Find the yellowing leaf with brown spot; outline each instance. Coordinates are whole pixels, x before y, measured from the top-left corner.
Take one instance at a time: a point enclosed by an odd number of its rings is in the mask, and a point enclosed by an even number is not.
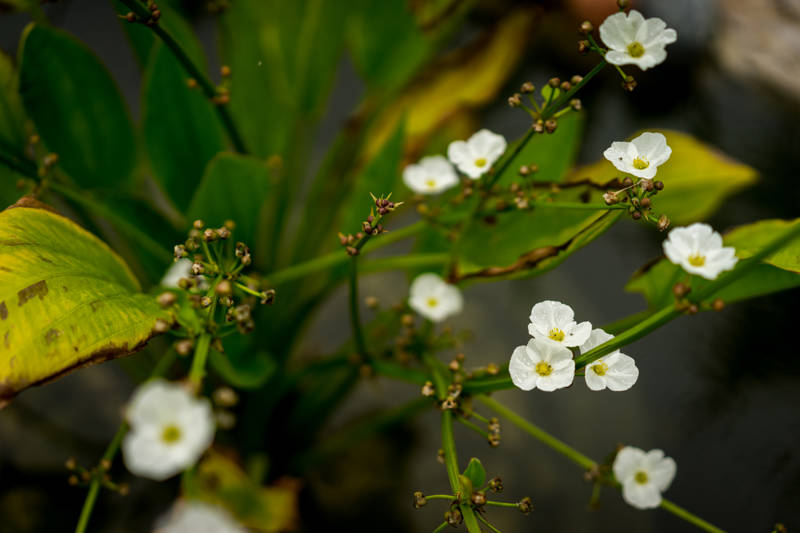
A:
[[[659,167],[655,179],[664,182],[664,190],[652,198],[653,211],[656,215],[665,214],[671,219],[673,226],[687,224],[705,219],[715,211],[726,198],[751,185],[756,181],[757,173],[753,168],[734,160],[715,148],[701,142],[689,135],[677,132],[661,130],[672,150],[671,158]],[[604,184],[616,178],[621,178],[625,176],[606,159],[602,158],[593,164],[577,169],[573,175],[573,179],[590,178],[594,183]],[[638,132],[631,137],[636,137],[643,132]]]
[[[104,243],[68,219],[52,212],[45,206],[27,198],[0,213],[0,405],[27,387],[49,381],[77,368],[131,353],[141,348],[153,334],[153,328],[157,319],[171,320],[157,304],[154,297],[142,294],[138,283],[124,262]]]
[[[450,54],[434,64],[408,87],[387,109],[374,126],[365,150],[367,157],[374,155],[395,130],[398,123],[405,116],[407,145],[412,151],[418,148],[449,119],[479,108],[494,99],[524,54],[535,17],[533,10],[517,10],[505,17],[491,33],[483,36],[469,45]]]

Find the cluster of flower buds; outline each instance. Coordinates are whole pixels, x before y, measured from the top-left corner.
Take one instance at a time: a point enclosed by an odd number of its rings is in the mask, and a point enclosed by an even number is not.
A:
[[[691,287],[686,283],[682,282],[677,282],[672,288],[672,292],[675,298],[675,308],[678,310],[690,315],[697,314],[702,308],[719,312],[725,308],[725,302],[720,298],[716,298],[710,303],[703,303],[699,305],[689,300],[688,296],[691,291]]]
[[[383,217],[404,203],[390,201],[391,193],[387,196],[375,197],[372,193],[371,196],[375,205],[370,209],[370,213],[361,225],[361,231],[355,234],[344,234],[340,232],[338,235],[341,246],[343,246],[349,255],[353,256],[358,255],[361,247],[370,237],[386,232],[381,222]]]
[[[152,27],[160,18],[162,14],[157,4],[151,0],[147,0],[147,7],[150,15],[146,18],[137,16],[134,12],[129,12],[124,15],[119,15],[119,17],[131,23],[140,22]]]
[[[554,133],[558,126],[557,118],[570,111],[582,109],[582,102],[576,98],[571,99],[563,109],[552,109],[553,104],[562,93],[566,94],[583,81],[582,75],[575,75],[569,80],[562,80],[556,77],[550,79],[541,94],[542,100],[540,104],[535,95],[535,86],[529,81],[522,84],[519,91],[508,98],[509,107],[519,107],[526,111],[534,120],[532,128],[537,133]]]
[[[89,469],[83,467],[77,464],[75,458],[68,458],[65,464],[66,469],[70,472],[68,479],[69,486],[88,486],[94,479],[99,479],[102,486],[118,493],[123,496],[129,494],[129,485],[126,483],[114,483],[109,474],[111,467],[111,461],[107,459],[102,459],[99,465]]]
[[[652,198],[664,189],[664,182],[651,179],[636,179],[636,181],[630,177],[625,177],[621,182],[621,189],[604,193],[603,198],[607,206],[626,202],[630,204],[629,213],[634,220],[644,219],[654,223],[660,231],[666,230],[670,224],[669,218],[665,214],[657,217],[652,214]]]
[[[501,431],[501,427],[498,419],[493,417],[489,420],[488,427],[488,439],[490,446],[494,447],[498,447],[500,443]]]

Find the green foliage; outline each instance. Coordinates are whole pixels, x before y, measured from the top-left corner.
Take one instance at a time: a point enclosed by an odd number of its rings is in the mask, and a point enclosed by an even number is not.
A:
[[[127,182],[134,167],[136,155],[133,127],[127,110],[117,87],[100,61],[88,48],[66,32],[50,27],[30,25],[24,34],[22,44],[19,90],[27,114],[33,121],[48,150],[58,154],[60,164],[75,182],[86,187],[119,186]]]
[[[171,320],[152,297],[141,294],[138,283],[122,260],[98,239],[69,220],[29,201],[0,212],[0,367],[0,401],[10,398],[26,387],[44,382],[77,368],[124,355],[140,349],[151,336],[157,319]]]
[[[800,240],[795,240],[739,279],[713,295],[728,303],[763,295],[800,286]],[[710,282],[696,276],[690,276],[682,270],[680,266],[673,264],[666,259],[662,259],[638,271],[625,287],[627,291],[641,293],[647,301],[650,308],[660,308],[670,304],[673,300],[672,288],[674,284],[685,279],[690,279],[693,290],[699,290]],[[734,247],[740,260],[737,269],[741,264],[741,260],[751,256],[776,237],[799,223],[797,219],[793,221],[775,220],[766,220],[736,228],[723,236],[724,245]]]
[[[244,389],[255,389],[264,384],[277,371],[277,363],[265,352],[253,347],[251,342],[246,341],[241,335],[231,335],[224,340],[225,353],[213,349],[210,353],[210,363],[214,369],[225,381],[233,386]]]
[[[483,487],[486,482],[487,475],[484,467],[478,458],[472,457],[462,475],[469,479],[474,490],[478,490]]]

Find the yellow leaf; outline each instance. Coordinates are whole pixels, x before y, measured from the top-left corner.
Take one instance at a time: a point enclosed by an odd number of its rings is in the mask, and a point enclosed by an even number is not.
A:
[[[71,221],[50,211],[46,206],[26,197],[0,213],[0,404],[5,402],[27,387],[47,382],[75,369],[131,353],[141,348],[154,334],[153,329],[157,319],[172,321],[152,297],[141,293],[138,283],[122,260],[100,240]]]

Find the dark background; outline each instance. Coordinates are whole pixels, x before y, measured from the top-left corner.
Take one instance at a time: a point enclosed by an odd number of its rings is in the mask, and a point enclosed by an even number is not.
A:
[[[722,312],[681,318],[623,350],[636,358],[641,374],[635,388],[625,393],[593,393],[581,385],[551,394],[514,391],[499,393],[498,398],[592,458],[602,459],[619,443],[665,450],[678,464],[678,474],[666,496],[726,530],[768,532],[780,520],[792,531],[800,527],[800,356],[796,340],[798,290],[731,306]],[[800,215],[800,135],[798,128],[800,89],[800,7],[796,0],[654,1],[638,3],[646,15],[663,17],[680,35],[664,64],[636,76],[640,84],[632,95],[621,90],[617,74],[609,68],[581,94],[588,117],[581,162],[595,161],[607,146],[641,128],[670,128],[688,132],[760,171],[759,183],[728,201],[709,221],[718,230],[764,218],[788,218]],[[134,385],[113,362],[79,372],[45,387],[27,391],[0,413],[0,531],[72,532],[86,491],[67,486],[63,462],[69,455],[88,465],[97,460],[119,422],[119,410]],[[473,286],[466,291],[466,311],[453,321],[456,328],[470,330],[474,336],[466,351],[469,364],[504,363],[515,346],[526,343],[529,308],[543,298],[569,302],[579,319],[599,325],[643,309],[641,297],[621,291],[636,268],[659,254],[662,235],[645,226],[622,221],[590,246],[568,259],[562,267],[537,279]],[[416,512],[410,506],[413,491],[446,492],[447,476],[435,458],[439,443],[438,417],[432,412],[405,426],[364,444],[322,468],[308,481],[301,504],[306,531],[429,531],[440,522],[445,506],[436,501]],[[491,509],[490,518],[503,531],[694,531],[693,527],[662,511],[638,511],[626,505],[616,491],[605,490],[600,511],[587,510],[591,487],[569,461],[506,423],[500,448],[492,449],[460,425],[456,429],[460,460],[479,455],[490,474],[503,477],[508,501],[531,495],[536,509],[528,518],[513,510]],[[134,117],[138,117],[139,70],[109,3],[100,1],[74,0],[45,7],[53,24],[74,33],[101,57],[127,96]],[[574,51],[581,2],[551,5],[519,73],[512,78],[504,95],[529,78],[538,85],[551,76],[586,71],[586,63]],[[176,496],[177,482],[156,484],[118,473],[133,483],[129,497],[102,495],[91,531],[144,532]],[[363,87],[345,58],[318,136],[317,159],[356,102]],[[400,384],[369,382],[362,384],[331,424],[335,425],[357,414],[396,405],[418,394],[415,388]],[[304,350],[330,350],[347,336],[344,293],[338,293],[323,307],[305,342]],[[513,139],[528,126],[519,113],[506,108],[501,94],[485,116],[484,125]],[[407,284],[400,274],[365,279],[362,291],[388,303],[403,299]],[[21,15],[0,15],[0,48],[12,54],[27,18]],[[195,23],[213,66],[217,61],[213,20],[201,16]],[[488,2],[464,28],[465,36],[489,23],[502,6]]]

